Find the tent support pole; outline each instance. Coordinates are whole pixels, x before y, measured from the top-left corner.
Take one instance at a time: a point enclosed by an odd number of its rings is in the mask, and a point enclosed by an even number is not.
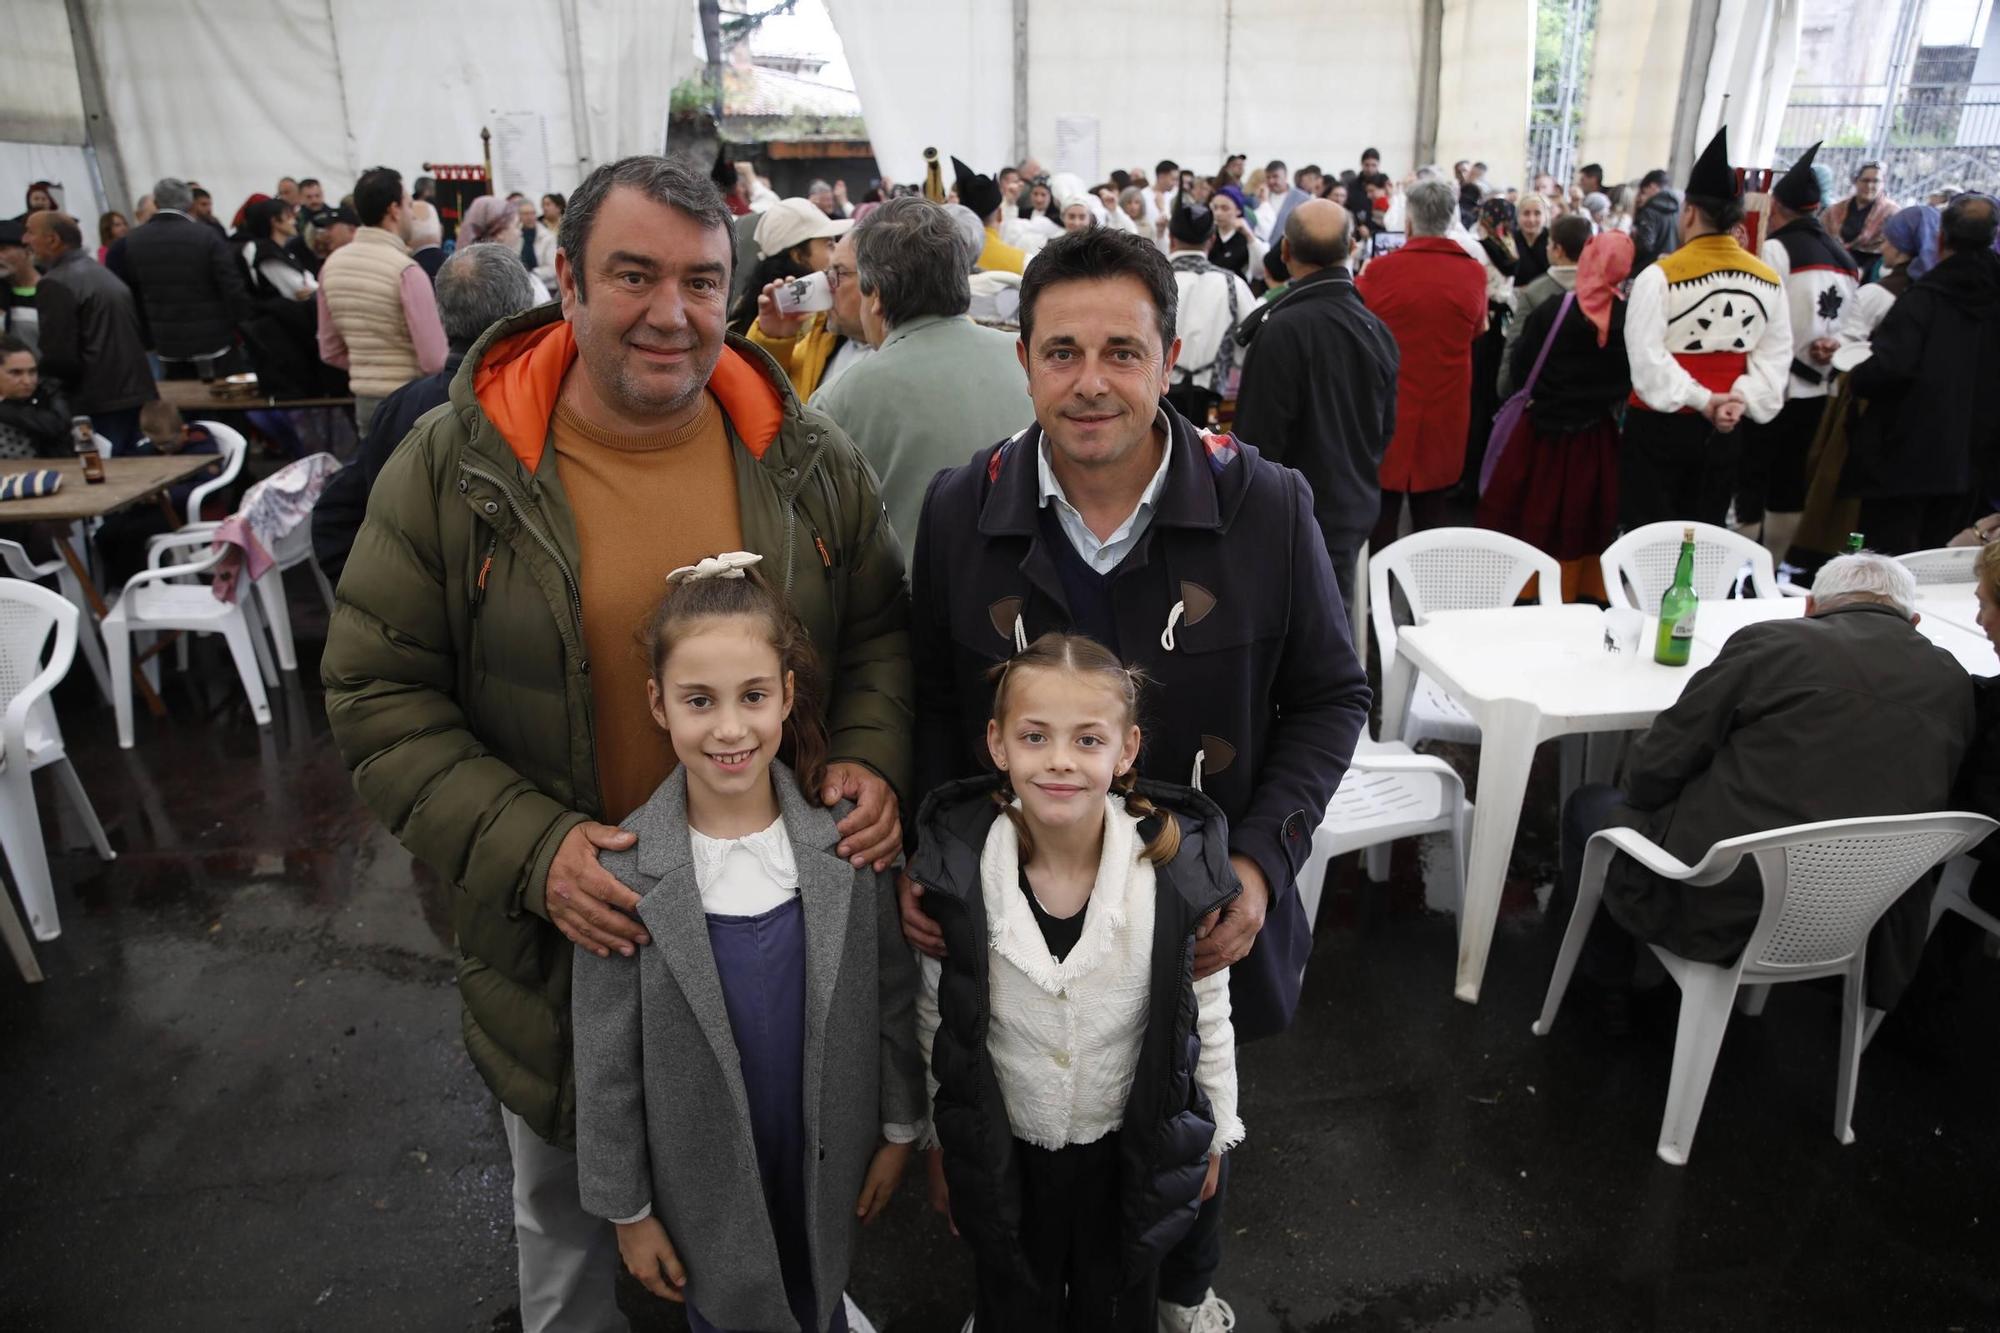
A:
[[[1025,161],[1028,155],[1028,44],[1029,0],[1013,0],[1013,135],[1012,160],[1017,163]]]
[[[113,121],[110,116],[100,64],[83,0],[64,0],[71,31],[74,57],[85,115],[87,140],[97,159],[97,171],[109,206],[122,210],[132,207],[133,195],[128,192],[126,175]]]
[[[579,182],[596,166],[592,155],[587,101],[583,78],[583,65],[578,14],[578,0],[558,0],[563,27],[564,51]],[[551,188],[550,184],[544,184],[543,189]]]
[[[1442,34],[1444,20],[1444,0],[1424,0],[1415,133],[1415,157],[1413,168],[1431,163],[1435,157],[1441,94]]]
[[[1221,129],[1218,156],[1225,164],[1232,151],[1229,127],[1229,116],[1231,95],[1234,12],[1234,0],[1225,0],[1223,20],[1223,53],[1221,86],[1222,94]]]

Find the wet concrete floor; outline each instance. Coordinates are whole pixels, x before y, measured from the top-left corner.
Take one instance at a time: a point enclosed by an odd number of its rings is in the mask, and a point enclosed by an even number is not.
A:
[[[68,743],[120,855],[108,868],[61,828],[50,789],[41,796],[65,933],[39,949],[47,983],[0,982],[0,1330],[504,1330],[518,1328],[507,1157],[494,1105],[460,1047],[445,894],[359,806],[328,738],[316,678],[319,627],[303,585],[294,599],[303,664],[260,733],[220,653],[198,644],[193,675],[169,680],[170,721],[140,720],[138,749],[122,753],[81,669],[59,696]],[[1416,847],[1399,848],[1395,880],[1376,887],[1344,868],[1327,896],[1295,1030],[1242,1052],[1243,1105],[1251,1136],[1236,1157],[1222,1289],[1245,1333],[1417,1330],[2000,1330],[2000,962],[1975,956],[1935,1045],[1877,1043],[1864,1062],[1852,1147],[1832,1139],[1837,999],[1809,986],[1778,988],[1764,1016],[1731,1027],[1689,1168],[1674,1170],[1652,1156],[1669,1072],[1672,1000],[1629,1040],[1604,1039],[1579,1003],[1546,1040],[1529,1035],[1555,950],[1534,890],[1553,875],[1553,754],[1543,756],[1481,1005],[1452,1000],[1453,918],[1425,908]],[[891,1212],[863,1240],[852,1290],[884,1333],[956,1331],[968,1304],[968,1261],[924,1205],[914,1170]],[[678,1328],[675,1315],[646,1310],[636,1328]]]

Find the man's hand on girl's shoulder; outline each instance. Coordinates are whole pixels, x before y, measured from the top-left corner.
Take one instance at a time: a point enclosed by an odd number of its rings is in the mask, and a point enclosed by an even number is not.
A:
[[[641,898],[600,866],[598,859],[600,850],[623,851],[635,845],[635,835],[614,826],[587,821],[570,829],[559,846],[548,873],[544,897],[546,915],[565,937],[605,958],[613,950],[630,957],[636,947],[651,943],[645,928],[633,915]]]
[[[822,803],[831,808],[844,799],[853,801],[856,807],[837,827],[842,839],[837,851],[857,869],[871,865],[877,873],[887,869],[903,846],[897,796],[887,780],[863,764],[849,761],[836,761],[829,764],[822,785]]]

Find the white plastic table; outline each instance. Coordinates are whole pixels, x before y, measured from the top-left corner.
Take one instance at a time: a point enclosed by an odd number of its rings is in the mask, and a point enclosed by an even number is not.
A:
[[[1461,921],[1455,995],[1468,1003],[1477,1002],[1535,750],[1541,742],[1562,736],[1641,729],[1678,698],[1690,674],[1714,659],[1718,647],[1697,635],[1688,668],[1663,667],[1651,660],[1651,624],[1635,658],[1606,651],[1604,613],[1592,606],[1560,605],[1435,613],[1423,624],[1399,630],[1396,656],[1384,685],[1383,738],[1400,740],[1417,671],[1426,673],[1470,714],[1481,730],[1478,788]]]
[[[1968,674],[1984,676],[2000,675],[2000,658],[1982,631],[1947,617],[1955,603],[1945,602],[1943,608],[1920,596],[1918,630],[1935,645],[1951,653]],[[1738,629],[1752,623],[1774,619],[1797,619],[1804,615],[1804,599],[1734,599],[1701,604],[1697,614],[1696,641],[1707,642],[1718,648]]]
[[[1677,700],[1691,674],[1712,662],[1731,634],[1749,624],[1804,615],[1804,598],[1749,598],[1707,602],[1700,605],[1690,664],[1684,668],[1660,666],[1650,657],[1657,620],[1648,619],[1636,660],[1605,650],[1605,614],[1590,605],[1533,606],[1435,613],[1423,624],[1402,629],[1384,687],[1383,739],[1401,739],[1416,673],[1425,672],[1470,714],[1481,730],[1478,794],[1467,868],[1455,986],[1457,999],[1477,1003],[1534,755],[1539,743],[1562,736],[1643,729]],[[1925,614],[1918,628],[1934,643],[1951,651],[1970,674],[2000,675],[2000,659],[1983,635]]]
[[[1974,633],[1983,634],[1977,624],[1978,605],[1975,582],[1949,584],[1921,585],[1918,590],[1918,609],[1926,621],[1935,620],[1947,622]]]

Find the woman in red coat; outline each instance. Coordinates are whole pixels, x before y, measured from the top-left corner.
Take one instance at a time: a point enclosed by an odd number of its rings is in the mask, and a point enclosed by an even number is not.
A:
[[[1371,543],[1376,551],[1395,539],[1404,497],[1410,500],[1413,530],[1442,526],[1448,521],[1447,496],[1460,479],[1465,460],[1472,385],[1472,344],[1487,325],[1486,281],[1482,267],[1460,243],[1445,236],[1457,209],[1456,195],[1441,181],[1423,181],[1410,189],[1404,205],[1410,238],[1402,248],[1369,262],[1355,285],[1370,310],[1390,328],[1400,351],[1395,432],[1380,466],[1381,512]]]

